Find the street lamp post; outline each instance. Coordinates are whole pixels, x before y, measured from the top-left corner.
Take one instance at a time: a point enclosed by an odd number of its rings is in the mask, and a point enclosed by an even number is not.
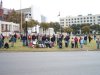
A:
[[[58,15],[59,21],[60,29],[60,33],[62,33],[62,31],[60,21],[60,11]]]
[[[26,46],[28,46],[28,34],[27,27],[27,23],[28,19],[27,18],[25,19],[26,23],[26,29],[25,27],[26,31],[25,30],[26,33]]]

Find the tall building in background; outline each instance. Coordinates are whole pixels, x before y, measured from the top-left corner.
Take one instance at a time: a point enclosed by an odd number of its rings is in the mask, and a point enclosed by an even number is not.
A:
[[[99,24],[100,26],[100,14],[95,15],[89,14],[86,16],[79,15],[75,17],[68,16],[70,17],[67,16],[67,17],[60,18],[60,25],[63,27],[68,27],[68,26],[80,24],[81,25],[82,24],[86,24],[87,23],[91,25]]]
[[[24,15],[24,18],[28,18],[30,20],[31,19],[38,20],[36,21],[41,22],[41,14],[39,8],[32,6],[31,7],[22,9],[21,10]],[[20,10],[15,10],[18,12],[20,12]]]
[[[43,15],[41,15],[41,22],[46,22],[46,17]]]

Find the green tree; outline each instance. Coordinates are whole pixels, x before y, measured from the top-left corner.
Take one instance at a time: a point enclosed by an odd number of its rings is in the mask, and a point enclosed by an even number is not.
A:
[[[73,33],[73,29],[69,27],[65,27],[64,30],[64,32],[66,32],[70,34],[72,31]]]
[[[73,34],[75,34],[79,33],[80,28],[81,30],[81,25],[79,23],[78,25],[74,24],[70,26],[73,30]]]
[[[33,27],[37,25],[38,23],[39,25],[38,21],[36,21],[32,19],[28,21],[27,22],[27,27]],[[26,22],[24,21],[23,25],[22,25],[25,30],[26,24]]]
[[[82,29],[82,33],[86,33],[85,34],[90,32],[90,26],[83,26]]]
[[[60,24],[57,22],[50,22],[49,27],[54,28],[54,32],[57,33],[55,32],[60,32]],[[63,29],[62,28],[62,30],[63,30]]]
[[[100,32],[100,25],[94,25],[90,26],[90,28],[93,32],[94,29],[96,32]]]
[[[19,23],[20,25],[21,17],[21,13],[17,12],[14,10],[11,11],[7,13],[9,14],[5,15],[4,16],[4,20],[10,22]],[[22,20],[24,23],[24,14],[22,14]]]
[[[44,28],[43,29],[43,33],[44,32],[49,28],[49,23],[42,22],[41,24],[40,22],[40,27]]]

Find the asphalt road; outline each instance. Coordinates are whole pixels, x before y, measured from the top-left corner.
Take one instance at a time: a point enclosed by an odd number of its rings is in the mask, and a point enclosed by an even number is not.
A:
[[[100,75],[100,51],[77,51],[75,52],[15,52],[17,53],[13,52],[1,52],[0,55],[0,75]]]

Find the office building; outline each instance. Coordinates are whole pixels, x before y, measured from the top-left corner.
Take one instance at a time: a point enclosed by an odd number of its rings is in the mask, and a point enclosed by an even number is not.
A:
[[[72,25],[74,25],[81,24],[79,25],[84,24],[88,24],[92,25],[99,24],[100,26],[100,14],[92,15],[93,14],[89,14],[85,16],[79,15],[75,17],[69,16],[61,18],[60,19],[60,25],[63,27],[68,27]]]

